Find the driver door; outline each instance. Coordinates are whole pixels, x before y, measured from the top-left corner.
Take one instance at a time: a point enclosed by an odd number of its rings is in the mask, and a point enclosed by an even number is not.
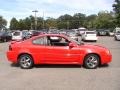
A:
[[[48,45],[46,46],[45,61],[47,63],[54,63],[52,62],[57,63],[65,63],[78,62],[80,54],[79,56],[79,52],[78,47],[69,48],[71,47],[69,47],[69,43],[67,39],[66,38],[57,36],[58,38],[62,38],[60,39],[64,41],[54,42],[54,40],[50,40],[52,44],[53,45]]]

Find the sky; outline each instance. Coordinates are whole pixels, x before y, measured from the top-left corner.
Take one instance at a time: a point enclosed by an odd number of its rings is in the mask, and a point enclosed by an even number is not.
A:
[[[103,10],[112,11],[113,7],[112,9],[112,5],[114,2],[114,0],[0,0],[0,15],[8,21],[8,26],[10,21],[10,19],[14,17],[18,19],[19,21],[19,19],[23,19],[31,15],[32,15],[36,14],[31,11],[38,10],[37,15],[39,17],[43,17],[43,13],[44,11],[44,16],[45,18],[50,17],[56,18],[60,16],[61,15],[67,14],[74,15],[76,13],[82,13],[88,15],[92,14],[96,14],[100,11],[105,11]]]

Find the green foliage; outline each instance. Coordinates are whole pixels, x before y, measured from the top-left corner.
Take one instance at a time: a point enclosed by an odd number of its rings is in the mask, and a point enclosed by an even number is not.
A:
[[[85,27],[87,27],[89,29],[93,28],[91,29],[95,28],[95,23],[97,16],[98,15],[92,14],[94,15],[90,15],[86,17],[85,24],[84,23]]]
[[[113,20],[113,16],[107,11],[101,11],[103,12],[99,12],[97,17],[96,18],[95,25],[96,23],[95,27],[98,28],[105,28],[106,29],[114,27]]]
[[[77,13],[73,15],[73,20],[76,26],[73,28],[77,28],[82,27],[84,26],[85,18],[86,20],[86,15],[81,13]]]
[[[6,29],[5,28],[7,24],[7,22],[1,15],[0,17],[0,30],[2,29]]]
[[[93,14],[93,15],[86,16],[86,15],[81,13],[77,13],[72,16],[67,14],[63,15],[62,15],[56,19],[54,18],[49,17],[45,20],[44,21],[42,17],[37,17],[37,29],[44,29],[44,28],[48,29],[52,28],[65,29],[76,29],[80,27],[85,27],[89,29],[96,29],[103,28],[107,29],[115,27],[115,21],[114,17],[111,12],[106,11],[102,11],[98,13],[98,15]],[[35,20],[34,16],[31,16],[27,17],[25,19],[21,19],[18,21],[14,18],[13,17],[10,23],[10,29],[14,30],[15,28],[15,30],[18,29],[22,30],[27,29],[27,30],[31,29],[35,29]]]
[[[116,26],[120,27],[120,0],[115,0],[115,4],[113,4],[113,10],[115,11],[116,19],[115,17],[115,22]]]
[[[48,18],[45,23],[47,24],[45,25],[47,29],[53,28],[57,28],[57,20],[53,18],[49,17]]]
[[[56,24],[58,24],[58,28],[63,29],[73,29],[78,28],[82,26],[84,26],[85,18],[85,14],[79,13],[74,14],[73,16],[66,14],[61,16],[57,19],[58,23]]]
[[[29,16],[29,17],[24,18],[26,19],[21,19],[18,21],[17,22],[16,18],[12,18],[10,22],[10,29],[13,30],[19,30],[17,29],[22,30],[26,30],[35,29],[35,18],[33,16]],[[41,17],[37,17],[37,29],[42,29],[43,25],[42,27],[43,19]]]
[[[42,17],[38,17],[37,20],[37,29],[44,29],[45,25],[43,25],[43,23],[46,24],[43,22],[43,18]]]
[[[18,22],[16,18],[12,18],[10,22],[10,29],[13,30],[17,30],[18,28]]]

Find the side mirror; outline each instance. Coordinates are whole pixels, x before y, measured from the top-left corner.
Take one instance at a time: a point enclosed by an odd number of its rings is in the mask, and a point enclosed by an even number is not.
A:
[[[72,43],[69,43],[69,47],[72,48],[76,46]]]

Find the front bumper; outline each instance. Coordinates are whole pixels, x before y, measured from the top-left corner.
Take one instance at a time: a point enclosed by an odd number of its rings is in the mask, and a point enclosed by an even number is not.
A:
[[[106,54],[108,55],[103,55],[101,59],[102,59],[101,62],[101,64],[106,64],[111,62],[112,60],[112,55],[110,54]]]

